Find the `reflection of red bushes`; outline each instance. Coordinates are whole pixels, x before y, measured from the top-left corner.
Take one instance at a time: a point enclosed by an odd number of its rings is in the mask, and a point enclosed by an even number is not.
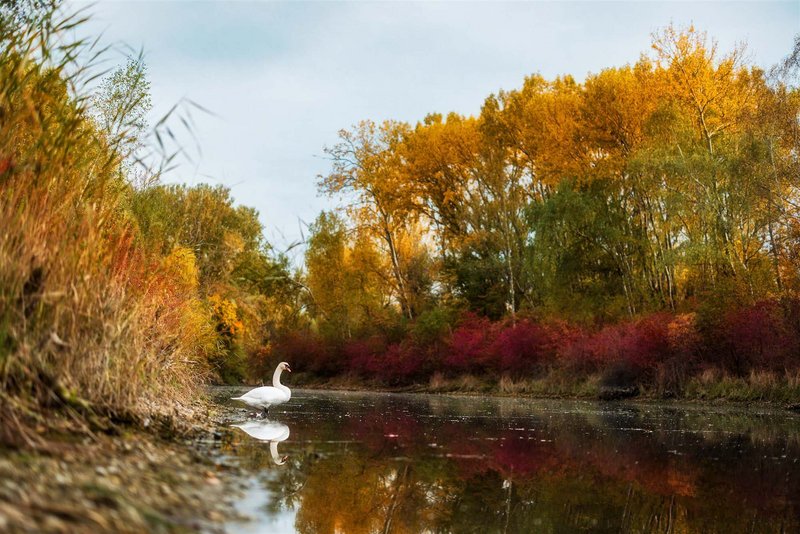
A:
[[[359,417],[347,419],[348,423],[344,433],[352,439],[358,442],[374,453],[379,453],[386,449],[388,445],[413,449],[419,452],[427,449],[427,442],[418,438],[426,434],[417,418],[409,414],[401,414],[393,413],[389,416],[383,412],[370,411]]]
[[[526,439],[527,435],[522,437],[519,433],[506,431],[500,439],[491,443],[490,450],[491,466],[506,477],[517,476],[532,476],[541,472],[555,472],[564,467],[564,461],[552,452],[554,448],[551,443],[542,443],[537,439]]]

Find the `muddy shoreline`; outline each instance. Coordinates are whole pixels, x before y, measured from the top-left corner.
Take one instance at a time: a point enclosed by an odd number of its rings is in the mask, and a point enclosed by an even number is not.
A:
[[[0,449],[0,532],[90,533],[101,532],[223,532],[222,524],[236,518],[232,504],[240,486],[237,467],[224,461],[219,450],[221,414],[211,409],[206,420],[197,422],[180,434],[174,435],[154,430],[115,427],[115,435],[67,431],[43,436],[43,445],[32,450],[18,449]]]

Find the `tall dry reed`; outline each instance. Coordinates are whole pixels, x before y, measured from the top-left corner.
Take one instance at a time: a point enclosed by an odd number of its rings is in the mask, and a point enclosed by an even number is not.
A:
[[[138,248],[134,226],[125,208],[131,193],[115,140],[91,119],[84,87],[97,53],[90,42],[68,39],[86,19],[50,8],[24,17],[6,12],[0,18],[0,221],[0,442],[11,443],[35,439],[27,429],[48,421],[53,410],[74,414],[77,420],[87,420],[99,414],[136,420],[155,414],[171,414],[195,394],[205,372],[201,339],[206,332],[194,322],[195,307],[190,294],[171,278],[158,259]]]

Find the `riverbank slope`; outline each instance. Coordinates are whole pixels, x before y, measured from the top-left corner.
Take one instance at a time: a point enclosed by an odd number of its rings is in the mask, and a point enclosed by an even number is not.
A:
[[[105,431],[93,431],[66,420],[50,423],[48,431],[27,447],[0,449],[0,532],[96,533],[101,532],[222,532],[221,524],[232,516],[231,500],[235,498],[234,481],[227,466],[216,458],[216,428],[212,413],[203,418],[170,426],[160,422],[145,422],[145,429],[128,426],[108,426]]]

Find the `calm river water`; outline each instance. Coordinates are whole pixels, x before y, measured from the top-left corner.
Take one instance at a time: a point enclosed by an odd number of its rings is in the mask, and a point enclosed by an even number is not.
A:
[[[223,455],[248,473],[238,511],[251,519],[226,525],[229,532],[310,533],[527,532],[674,532],[679,533],[800,532],[800,416],[766,409],[652,405],[391,394],[294,391],[292,401],[272,411],[269,420],[250,419],[246,410],[227,398],[240,389],[218,389],[214,394],[229,414],[223,438]]]

